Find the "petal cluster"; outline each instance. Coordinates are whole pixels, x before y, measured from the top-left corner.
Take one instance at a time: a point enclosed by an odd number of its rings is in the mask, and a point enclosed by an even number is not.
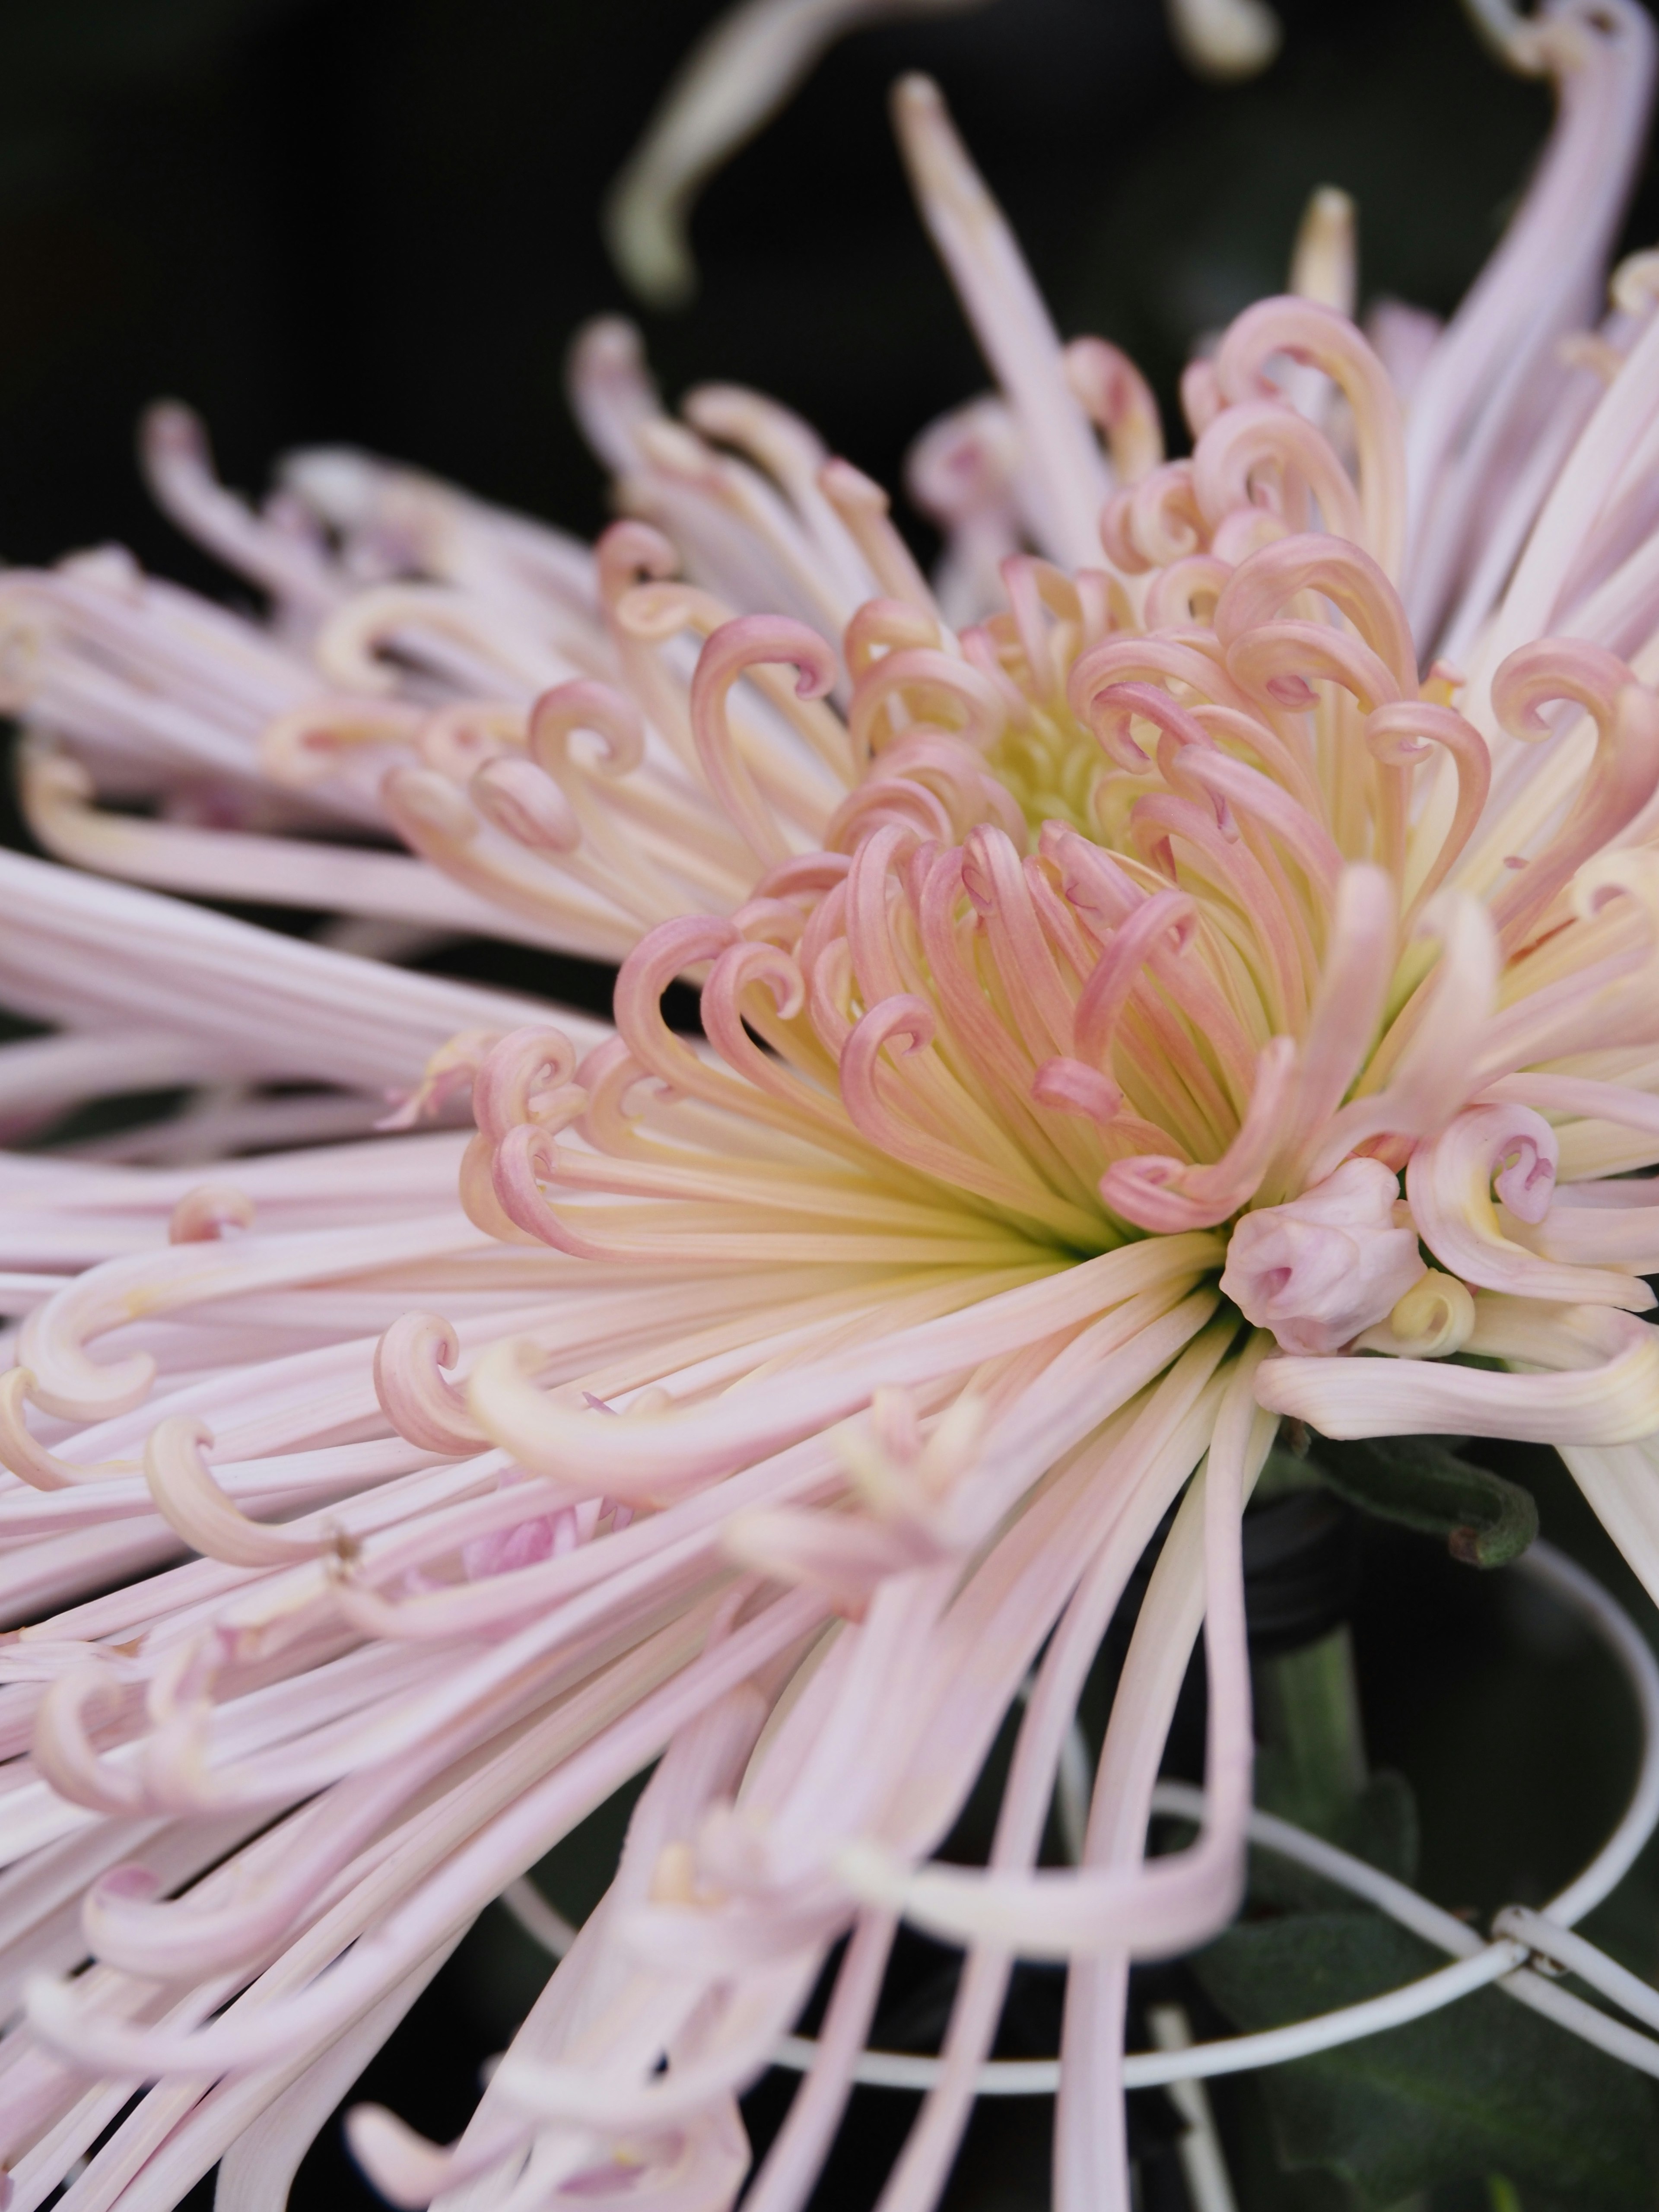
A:
[[[626,514],[592,550],[361,454],[301,455],[258,514],[219,488],[187,417],[154,420],[149,465],[170,508],[269,597],[262,623],[203,605],[105,553],[0,583],[31,822],[62,858],[158,887],[289,901],[341,915],[333,944],[287,940],[149,891],[13,857],[0,876],[32,925],[0,948],[0,992],[55,1033],[0,1048],[0,1110],[15,1133],[100,1095],[186,1089],[188,1110],[0,1162],[1,1437],[0,1920],[7,1930],[0,2136],[17,2212],[43,2203],[87,2154],[64,2206],[162,2212],[217,2160],[228,2206],[271,2203],[319,2124],[481,1911],[625,1782],[650,1768],[615,1879],[448,2150],[373,2109],[353,2119],[356,2155],[397,2203],[731,2205],[749,2159],[737,2106],[847,1937],[810,2078],[745,2201],[768,2212],[804,2204],[840,2116],[901,1915],[967,1950],[939,2075],[893,2173],[890,2212],[934,2202],[958,2147],[1016,1953],[1072,1963],[1056,2160],[1067,2204],[1127,2204],[1120,2065],[1128,1964],[1206,1939],[1239,1899],[1252,1759],[1240,1516],[1282,1415],[1337,1437],[1449,1431],[1557,1442],[1636,1567],[1659,1592],[1659,1338],[1644,1319],[1658,1260],[1659,657],[1659,319],[1645,263],[1588,331],[1651,68],[1651,28],[1628,0],[1553,9],[1535,39],[1561,89],[1556,133],[1505,246],[1447,331],[1384,314],[1368,337],[1325,296],[1258,302],[1186,376],[1189,456],[1167,461],[1146,386],[1103,341],[1064,345],[931,86],[902,87],[896,112],[917,193],[999,383],[918,445],[913,487],[945,529],[939,573],[923,577],[874,486],[769,400],[711,386],[670,418],[617,325],[578,346],[574,391]],[[1138,1561],[1168,1522],[1100,1753],[1079,1866],[1036,1864],[1079,1694]],[[414,956],[473,930],[619,963],[611,1024],[422,972]],[[1210,1671],[1206,1825],[1185,1850],[1146,1856],[1152,1780],[1200,1624]],[[934,1860],[1012,1711],[1019,1726],[988,1868]],[[1341,292],[1340,224],[1305,289]]]

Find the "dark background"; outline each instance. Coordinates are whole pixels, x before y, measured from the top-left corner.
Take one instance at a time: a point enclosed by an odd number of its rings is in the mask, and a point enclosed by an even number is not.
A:
[[[148,508],[131,459],[137,412],[158,393],[185,398],[208,417],[228,479],[255,489],[275,453],[301,441],[357,441],[586,532],[604,520],[603,484],[563,409],[563,352],[583,317],[629,304],[598,240],[597,207],[676,64],[714,11],[702,0],[0,0],[0,555],[30,563],[108,538],[209,590],[228,584]],[[1340,184],[1360,202],[1363,296],[1389,293],[1449,312],[1492,246],[1548,125],[1548,94],[1493,68],[1451,0],[1285,0],[1282,58],[1247,87],[1200,85],[1175,60],[1158,0],[999,0],[975,14],[861,33],[832,52],[797,100],[709,188],[693,224],[704,283],[689,312],[641,318],[668,392],[709,377],[761,385],[814,420],[834,446],[890,483],[915,432],[985,380],[912,210],[885,123],[885,88],[904,67],[933,70],[1017,227],[1066,333],[1094,328],[1133,350],[1168,403],[1190,337],[1282,283],[1297,215],[1314,185]],[[1372,1753],[1411,1777],[1424,1814],[1424,1887],[1454,1906],[1540,1898],[1583,1857],[1617,1809],[1635,1746],[1620,1696],[1595,1651],[1495,1577],[1453,1568],[1423,1540],[1371,1534],[1353,1619]],[[481,2057],[506,2041],[544,1970],[501,1913],[490,1911],[362,2085],[441,2138],[464,2124]],[[1047,2103],[983,2107],[949,2197],[953,2212],[1024,2212],[1046,2202]],[[861,2092],[816,2209],[867,2205],[912,2100]],[[1556,1462],[1531,1454],[1547,1529],[1644,1604]],[[568,1913],[593,1903],[621,1829],[622,1808],[562,1848],[543,1880]],[[1641,1873],[1592,1929],[1645,1972],[1659,1968],[1659,1884]],[[295,2210],[371,2202],[329,2131],[300,2175]],[[1626,244],[1659,236],[1659,173],[1649,163]],[[783,2109],[775,2076],[748,2102],[762,2136]],[[1255,2166],[1246,2212],[1288,2203]],[[1243,2087],[1223,2114],[1231,2133],[1253,2125]],[[1033,2048],[1055,2024],[1036,1994]]]

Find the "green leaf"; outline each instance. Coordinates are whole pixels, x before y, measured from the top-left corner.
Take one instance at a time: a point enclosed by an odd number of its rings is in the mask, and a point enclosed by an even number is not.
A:
[[[1389,1770],[1371,1775],[1358,1795],[1328,1831],[1328,1840],[1408,1885],[1415,1881],[1419,1841],[1415,1796],[1404,1777]],[[1292,1860],[1266,1850],[1253,1847],[1249,1854],[1249,1894],[1252,1907],[1306,1913],[1352,1908],[1352,1893]],[[1266,1802],[1258,1789],[1258,1803]]]
[[[1486,1569],[1508,1564],[1526,1550],[1538,1533],[1537,1505],[1526,1488],[1462,1460],[1435,1437],[1406,1437],[1358,1442],[1336,1442],[1320,1437],[1311,1439],[1310,1461],[1334,1492],[1358,1507],[1400,1524],[1441,1538],[1456,1559]]]
[[[1358,1801],[1335,1832],[1333,1840],[1370,1864],[1408,1884],[1415,1881],[1420,1844],[1419,1816],[1414,1793],[1404,1775],[1385,1769],[1370,1776]]]
[[[1524,2206],[1553,2197],[1580,2212],[1635,2212],[1659,2197],[1659,2131],[1647,2081],[1496,1990],[1485,1990],[1419,2021],[1259,2075],[1284,2165],[1293,2171],[1321,2168],[1346,2182],[1364,2212],[1381,2212],[1421,2189],[1501,2173],[1518,2188]],[[1273,2027],[1379,1994],[1429,1972],[1445,1960],[1394,1923],[1363,1912],[1332,1911],[1237,1926],[1196,1957],[1193,1965],[1208,1996],[1242,2032]]]

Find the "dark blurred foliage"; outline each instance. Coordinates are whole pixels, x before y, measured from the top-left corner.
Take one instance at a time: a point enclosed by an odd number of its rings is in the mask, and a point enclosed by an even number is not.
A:
[[[256,489],[273,454],[303,441],[356,441],[587,532],[604,520],[602,483],[562,404],[563,352],[584,316],[629,306],[599,244],[596,206],[678,60],[714,11],[702,0],[0,0],[0,252],[7,313],[0,370],[0,551],[27,562],[108,538],[209,590],[230,586],[149,509],[131,460],[134,419],[151,396],[177,394],[207,416],[229,481]],[[704,283],[689,313],[641,319],[670,394],[707,377],[758,384],[811,416],[836,447],[890,483],[915,431],[985,381],[970,340],[913,214],[885,122],[885,88],[902,68],[933,70],[1018,230],[1066,332],[1094,328],[1135,351],[1168,403],[1190,338],[1282,283],[1297,215],[1316,184],[1342,185],[1359,201],[1363,289],[1450,310],[1493,242],[1548,125],[1547,94],[1494,70],[1451,0],[1283,0],[1284,55],[1253,85],[1201,86],[1176,63],[1157,0],[1000,0],[975,14],[861,33],[833,52],[793,105],[712,184],[693,225]],[[1410,1778],[1421,1810],[1423,1887],[1458,1908],[1541,1899],[1582,1861],[1617,1814],[1636,1745],[1633,1722],[1607,1663],[1581,1632],[1513,1574],[1455,1567],[1425,1540],[1366,1524],[1352,1625],[1370,1753]],[[465,2123],[482,2057],[501,2046],[535,1993],[544,1966],[500,1908],[491,1909],[360,2086],[441,2139]],[[1047,2201],[1048,2103],[982,2105],[948,2195],[952,2212],[1024,2212]],[[1489,1448],[1490,1464],[1537,1487],[1546,1533],[1601,1572],[1642,1616],[1649,1607],[1553,1455]],[[819,2212],[871,2204],[915,2100],[860,2091],[815,2203]],[[1215,2094],[1247,2212],[1339,2202],[1275,2176],[1259,2095],[1243,2078]],[[925,2047],[949,1996],[949,1955],[905,1938],[883,2008],[882,2033]],[[539,1875],[561,1908],[579,1917],[599,1896],[626,1815],[619,1804],[559,1848]],[[1591,1926],[1641,1972],[1659,1970],[1659,1877],[1644,1864]],[[330,2129],[300,2174],[295,2211],[371,2202]],[[1000,2048],[1049,2051],[1059,2021],[1054,1978],[1020,1980]],[[1136,2100],[1147,2205],[1179,2206],[1167,2106]],[[773,2075],[745,2103],[758,2142],[782,2117],[788,2084]],[[1659,235],[1659,168],[1641,179],[1626,244]],[[1202,1684],[1194,1676],[1171,1759],[1196,1772]],[[994,1773],[948,1848],[970,1856],[987,1838]],[[1487,2202],[1478,2186],[1436,2197],[1435,2212]],[[1218,2028],[1188,1981],[1200,2031]]]

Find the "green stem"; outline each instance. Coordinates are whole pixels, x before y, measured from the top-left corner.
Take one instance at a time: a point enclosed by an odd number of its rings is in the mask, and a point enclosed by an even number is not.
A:
[[[1254,1670],[1259,1745],[1255,1798],[1262,1807],[1322,1835],[1338,1830],[1365,1789],[1368,1775],[1351,1636],[1345,1624],[1313,1644],[1256,1663]]]

